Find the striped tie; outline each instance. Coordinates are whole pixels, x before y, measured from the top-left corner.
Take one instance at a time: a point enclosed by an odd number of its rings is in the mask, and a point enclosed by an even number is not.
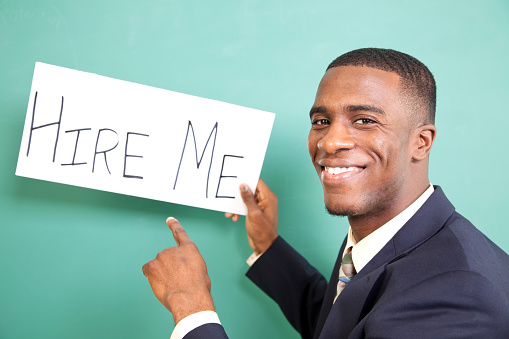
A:
[[[355,275],[357,273],[354,266],[352,259],[351,250],[352,252],[352,247],[349,247],[346,251],[342,259],[339,275],[337,287],[337,292],[334,303],[341,292]]]

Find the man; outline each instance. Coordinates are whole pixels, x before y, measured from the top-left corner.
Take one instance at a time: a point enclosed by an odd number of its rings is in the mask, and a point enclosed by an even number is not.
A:
[[[261,180],[255,194],[245,185],[241,185],[241,194],[247,207],[246,227],[249,243],[255,252],[247,276],[278,303],[288,320],[304,338],[509,338],[509,256],[478,231],[470,222],[456,212],[439,187],[430,185],[428,177],[428,159],[437,132],[434,124],[436,91],[433,76],[423,64],[409,55],[386,49],[361,49],[344,54],[332,62],[321,81],[310,113],[311,125],[308,141],[310,155],[323,187],[325,205],[330,214],[348,216],[350,229],[341,249],[329,283],[277,234],[277,198]],[[185,338],[227,338],[215,314],[205,264],[196,247],[176,220],[170,217],[167,222],[179,246],[164,250],[142,268],[157,298],[173,313],[178,336],[181,330]],[[239,216],[226,214],[236,221]]]

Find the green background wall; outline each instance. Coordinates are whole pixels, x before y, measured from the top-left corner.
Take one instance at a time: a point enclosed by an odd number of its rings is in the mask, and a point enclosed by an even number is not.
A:
[[[39,61],[277,113],[262,176],[280,198],[280,233],[328,277],[347,227],[347,219],[329,217],[324,211],[321,188],[307,155],[306,140],[309,125],[308,114],[319,81],[328,63],[342,52],[361,47],[389,47],[414,55],[430,67],[438,82],[437,141],[432,153],[431,182],[440,185],[459,210],[507,252],[509,249],[508,223],[504,214],[508,207],[507,144],[509,81],[509,4],[508,0],[360,1],[281,1],[101,0],[0,0],[0,271],[0,338],[168,338],[173,326],[171,316],[154,298],[140,267],[164,248],[175,243],[163,220],[170,215],[180,220],[199,247],[208,264],[216,307],[231,338],[298,338],[274,304],[244,277],[249,250],[242,221],[236,225],[224,219],[221,213],[29,179],[14,175],[35,61]]]

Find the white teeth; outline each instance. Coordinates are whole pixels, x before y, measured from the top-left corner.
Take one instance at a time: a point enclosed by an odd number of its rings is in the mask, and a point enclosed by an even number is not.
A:
[[[333,174],[334,175],[350,171],[354,171],[355,169],[355,167],[325,167],[325,172],[326,170],[329,174]]]

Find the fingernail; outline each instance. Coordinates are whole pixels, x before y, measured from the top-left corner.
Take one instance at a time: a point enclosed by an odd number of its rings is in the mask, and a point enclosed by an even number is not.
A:
[[[166,219],[166,223],[167,222],[171,220],[177,220],[173,217],[169,217]]]
[[[240,190],[244,192],[248,191],[249,188],[247,184],[241,184],[240,189],[242,189]]]

